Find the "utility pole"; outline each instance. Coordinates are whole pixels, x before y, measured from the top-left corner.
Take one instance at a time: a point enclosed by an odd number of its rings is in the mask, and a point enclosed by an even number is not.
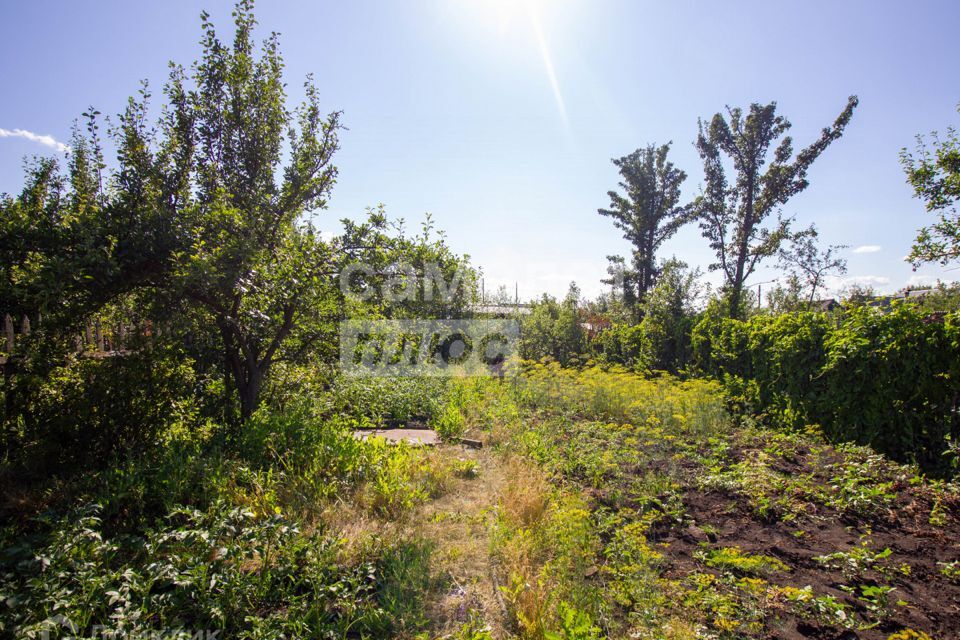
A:
[[[761,291],[761,285],[766,284],[777,282],[780,278],[775,278],[768,281],[757,283],[758,292],[757,307],[760,310],[762,302]]]

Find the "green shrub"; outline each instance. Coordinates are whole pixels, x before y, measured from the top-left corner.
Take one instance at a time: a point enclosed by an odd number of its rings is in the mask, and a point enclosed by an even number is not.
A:
[[[849,441],[868,445],[900,462],[915,462],[932,475],[947,475],[953,471],[954,457],[950,444],[960,436],[960,426],[955,417],[956,399],[960,393],[960,314],[931,315],[915,305],[895,304],[887,311],[866,306],[850,307],[837,316],[806,312],[787,313],[778,316],[758,315],[746,321],[731,320],[706,312],[692,335],[699,368],[723,381],[734,409],[759,416],[774,426],[797,428],[817,424],[832,441]]]
[[[594,338],[591,344],[592,350],[599,362],[606,364],[618,364],[635,371],[648,371],[653,363],[652,347],[643,325],[634,325],[616,324],[606,330],[599,332]]]
[[[338,540],[324,537],[321,531],[303,533],[294,520],[280,514],[261,514],[220,503],[205,511],[175,507],[159,525],[140,534],[112,538],[105,535],[99,507],[94,504],[45,524],[50,530],[38,541],[23,540],[5,550],[0,558],[0,636],[24,638],[154,637],[180,630],[186,632],[217,631],[230,638],[341,637],[358,632],[363,637],[390,637],[405,629],[415,630],[422,624],[423,598],[429,586],[429,547],[411,543],[387,544],[377,538],[344,561]]]
[[[465,419],[459,407],[455,404],[451,402],[443,406],[436,415],[432,417],[429,424],[443,440],[447,441],[454,440],[462,436],[465,430]]]
[[[204,433],[195,400],[199,390],[191,361],[178,352],[143,351],[135,354],[98,359],[73,357],[44,376],[27,374],[16,376],[16,396],[20,425],[13,448],[36,472],[64,474],[94,466],[101,468],[106,460],[131,459],[155,453],[172,438],[188,439]]]
[[[348,416],[363,424],[371,426],[399,426],[414,421],[427,422],[442,405],[448,381],[439,377],[340,377],[335,380],[326,396],[321,399],[322,409],[328,416]]]

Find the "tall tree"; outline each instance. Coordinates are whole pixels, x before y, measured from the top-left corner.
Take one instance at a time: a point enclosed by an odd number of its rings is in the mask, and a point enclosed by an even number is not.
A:
[[[926,262],[937,262],[944,265],[960,257],[960,214],[957,210],[957,204],[960,199],[960,139],[955,129],[950,126],[944,139],[933,134],[932,153],[923,139],[919,136],[916,156],[905,149],[901,151],[901,161],[907,176],[908,183],[913,187],[916,197],[924,201],[928,212],[937,214],[938,219],[935,223],[920,230],[908,258],[915,268]]]
[[[607,192],[611,202],[609,209],[598,209],[599,214],[613,219],[614,225],[624,233],[623,237],[633,245],[631,268],[620,268],[620,274],[627,278],[635,293],[637,303],[642,304],[657,275],[656,252],[663,243],[675,234],[680,227],[691,219],[690,208],[678,205],[681,195],[681,186],[687,175],[667,159],[670,147],[669,143],[661,146],[649,145],[628,155],[611,161],[619,170],[622,180],[619,184],[624,194],[613,191]],[[613,267],[624,266],[614,262]]]
[[[781,215],[781,207],[792,197],[807,187],[806,171],[831,143],[840,138],[858,103],[857,96],[852,96],[831,127],[824,128],[819,139],[794,156],[792,137],[784,135],[792,125],[787,119],[776,114],[776,102],[765,105],[753,103],[746,114],[739,108],[727,108],[727,116],[716,113],[708,125],[700,121],[696,146],[704,164],[705,188],[693,204],[703,233],[718,259],[710,268],[723,270],[731,318],[739,315],[745,282],[764,259],[776,254],[785,241],[796,236],[790,232],[791,220]],[[735,173],[733,181],[728,180],[728,163]],[[769,226],[764,223],[774,214],[777,220]],[[772,160],[767,166],[767,157],[772,148]]]
[[[240,402],[240,415],[246,418],[258,407],[262,385],[273,363],[283,357],[294,357],[330,333],[317,325],[334,321],[338,313],[337,263],[347,259],[345,247],[322,241],[318,231],[303,219],[305,213],[323,209],[338,172],[331,161],[338,147],[339,113],[322,114],[316,88],[309,77],[304,85],[305,101],[294,110],[287,110],[282,60],[275,33],[257,47],[253,37],[255,22],[251,0],[241,0],[234,11],[235,32],[232,44],[220,41],[206,12],[202,17],[202,55],[189,72],[174,64],[164,92],[168,103],[157,122],[149,120],[147,86],[128,105],[111,131],[118,154],[112,171],[105,171],[93,111],[87,135],[75,135],[67,181],[58,179],[54,165],[38,164],[22,197],[0,202],[3,212],[48,212],[41,221],[19,215],[33,245],[28,251],[6,242],[17,233],[0,233],[5,265],[9,256],[16,271],[5,267],[3,293],[19,297],[22,306],[38,305],[48,327],[57,315],[79,319],[130,293],[148,295],[172,316],[182,312],[201,316],[201,326],[214,328],[223,366]]]
[[[817,291],[822,288],[827,277],[833,275],[841,275],[847,272],[847,260],[838,254],[848,245],[831,245],[822,251],[817,243],[818,233],[815,227],[811,226],[808,230],[800,233],[789,246],[781,249],[778,255],[780,266],[788,271],[793,280],[801,285],[801,289],[805,294],[808,305],[816,299]]]

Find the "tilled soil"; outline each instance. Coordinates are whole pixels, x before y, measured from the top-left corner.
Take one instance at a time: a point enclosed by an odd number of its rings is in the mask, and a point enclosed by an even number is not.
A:
[[[669,526],[650,533],[661,544],[668,563],[665,578],[681,578],[693,571],[709,571],[693,555],[704,546],[740,547],[746,553],[777,557],[792,569],[772,572],[767,578],[773,584],[802,588],[810,585],[817,596],[829,595],[846,604],[857,614],[866,614],[864,603],[840,588],[845,585],[883,585],[896,587],[890,595],[890,615],[874,628],[856,631],[810,623],[784,608],[768,619],[765,632],[767,638],[797,639],[802,638],[835,639],[859,638],[885,640],[891,634],[907,628],[925,632],[936,640],[960,639],[960,587],[941,574],[941,564],[960,559],[960,510],[955,502],[942,506],[946,522],[937,527],[929,523],[933,500],[925,489],[898,486],[897,499],[890,509],[869,518],[855,518],[821,506],[815,514],[789,523],[759,518],[743,497],[730,492],[686,489],[683,496],[687,521],[693,525]],[[874,552],[889,548],[892,553],[883,560],[883,573],[872,567],[853,580],[815,560],[816,557],[857,548],[865,539]],[[785,463],[781,473],[809,473],[802,462]]]

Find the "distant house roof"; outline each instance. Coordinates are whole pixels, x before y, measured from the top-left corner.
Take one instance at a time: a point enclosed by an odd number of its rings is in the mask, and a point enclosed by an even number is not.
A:
[[[925,289],[905,290],[902,297],[906,299],[911,298],[921,298],[934,293],[936,289],[929,288]]]
[[[841,305],[839,303],[835,298],[829,298],[816,301],[815,306],[817,310],[824,311],[832,311]]]

